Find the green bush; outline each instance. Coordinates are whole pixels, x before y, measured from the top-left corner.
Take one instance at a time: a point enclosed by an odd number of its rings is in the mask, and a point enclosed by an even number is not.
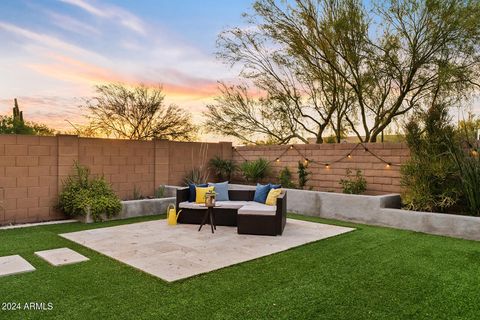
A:
[[[138,188],[135,184],[134,187],[132,196],[132,200],[140,200],[145,199],[145,197],[142,193],[140,188]]]
[[[211,169],[219,181],[229,181],[231,180],[231,176],[238,170],[238,167],[233,160],[229,160],[223,159],[218,156],[215,156],[215,157],[211,159],[209,163]]]
[[[479,192],[480,184],[480,157],[478,157],[478,151],[472,154],[468,154],[459,150],[452,152],[456,164],[460,174],[462,196],[465,200],[468,212],[472,215],[480,216],[480,190]]]
[[[158,187],[155,191],[155,198],[165,198],[166,196],[166,186],[164,185],[162,185]]]
[[[103,215],[110,217],[117,215],[121,209],[121,204],[120,200],[113,191],[110,186],[103,177],[90,178],[90,173],[88,168],[75,164],[75,173],[66,178],[63,184],[63,190],[59,196],[59,207],[61,211],[70,216],[84,216],[89,212],[95,221],[101,220]]]
[[[460,188],[458,170],[450,150],[457,149],[454,129],[450,124],[447,110],[440,106],[430,108],[425,114],[420,115],[408,123],[406,127],[406,138],[412,157],[401,167],[401,184],[403,188],[402,199],[404,207],[411,210],[422,211],[445,212],[459,201],[461,193]]]
[[[361,170],[357,170],[355,176],[352,176],[352,172],[351,169],[347,169],[346,172],[346,177],[345,179],[341,179],[339,182],[343,189],[343,193],[348,194],[360,194],[366,191],[367,183],[367,182],[363,175]]]
[[[310,173],[308,170],[307,172],[308,164],[304,164],[303,162],[299,161],[298,164],[298,169],[297,174],[298,172],[299,188],[303,190],[309,180],[309,177]]]
[[[288,167],[284,167],[279,173],[279,181],[282,187],[285,188],[294,188],[296,187],[292,180],[292,173]]]
[[[240,169],[245,179],[249,182],[254,182],[256,183],[269,176],[271,172],[271,167],[270,162],[263,158],[259,158],[259,159],[251,161],[247,161],[241,164]]]

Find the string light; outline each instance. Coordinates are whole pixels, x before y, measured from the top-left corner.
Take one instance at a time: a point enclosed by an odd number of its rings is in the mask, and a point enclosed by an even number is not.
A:
[[[293,145],[289,145],[280,155],[270,162],[277,162],[277,163],[281,161],[281,157],[286,154],[290,150],[295,149],[298,154],[304,159],[304,164],[308,166],[309,162],[316,164],[324,165],[327,170],[331,165],[335,163],[340,162],[346,158],[351,159],[353,158],[352,154],[359,146],[363,147],[364,151],[370,153],[370,155],[376,158],[380,161],[384,163],[386,168],[390,168],[392,166],[400,166],[400,164],[393,164],[387,161],[367,148],[363,143],[357,143],[346,155],[338,158],[327,163],[325,162],[321,162],[310,159],[304,156],[300,150]],[[241,153],[237,148],[232,146],[232,149],[239,154],[239,155],[244,161],[248,161]],[[470,151],[474,156],[478,156],[478,152]]]

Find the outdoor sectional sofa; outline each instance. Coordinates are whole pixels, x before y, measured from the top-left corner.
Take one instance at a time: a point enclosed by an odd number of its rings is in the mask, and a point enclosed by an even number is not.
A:
[[[215,224],[223,226],[237,226],[237,230],[239,234],[269,235],[282,235],[286,222],[286,206],[287,196],[285,190],[277,199],[276,206],[271,206],[253,201],[255,190],[228,190],[230,201],[217,201],[218,207],[214,207]],[[178,223],[195,224],[201,224],[203,218],[205,214],[206,207],[200,204],[193,202],[188,202],[189,196],[189,187],[185,188],[177,189],[176,206],[181,212],[178,219]]]

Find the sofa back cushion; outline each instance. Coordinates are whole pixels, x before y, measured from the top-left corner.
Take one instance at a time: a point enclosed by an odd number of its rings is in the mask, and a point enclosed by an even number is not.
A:
[[[198,204],[205,203],[207,193],[210,192],[214,191],[214,187],[212,186],[210,187],[196,187],[196,201],[194,201]]]
[[[271,185],[269,184],[265,185],[257,184],[254,197],[254,201],[257,202],[265,204],[263,203],[265,203],[269,192],[271,188]]]
[[[195,202],[196,200],[196,187],[208,187],[208,184],[206,183],[204,184],[199,184],[197,185],[193,184],[189,184],[189,196],[188,201],[191,202]]]
[[[265,203],[266,205],[275,206],[276,206],[277,198],[281,195],[282,191],[283,190],[278,188],[276,189],[272,188],[269,192]]]
[[[224,182],[218,183],[208,183],[208,187],[213,186],[216,193],[216,201],[229,201],[228,185],[228,181]]]

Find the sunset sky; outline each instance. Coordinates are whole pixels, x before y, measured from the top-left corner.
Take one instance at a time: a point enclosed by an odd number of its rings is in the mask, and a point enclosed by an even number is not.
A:
[[[51,127],[61,130],[73,130],[66,120],[76,124],[84,122],[79,107],[84,98],[94,95],[93,85],[112,82],[163,84],[167,102],[190,109],[197,123],[201,121],[201,112],[217,93],[217,81],[235,82],[236,72],[215,59],[215,44],[218,34],[229,27],[243,26],[242,13],[250,10],[252,0],[149,0],[135,1],[119,0],[115,1],[99,0],[0,0],[0,114],[10,114],[14,98],[18,98],[20,106],[24,111],[26,119],[45,123]],[[472,109],[480,114],[480,99],[476,99]],[[207,135],[201,140],[217,140],[226,138]],[[454,109],[452,113],[456,119],[464,117]]]
[[[249,9],[251,0],[224,1],[220,0],[184,0],[180,1],[160,0],[126,1],[60,0],[1,0],[0,5],[0,114],[10,113],[15,96],[28,120],[43,122],[57,129],[71,130],[65,119],[78,124],[82,119],[78,106],[84,97],[92,96],[94,84],[119,81],[129,83],[163,84],[167,100],[189,109],[198,120],[200,113],[216,94],[218,80],[234,81],[235,72],[214,58],[215,44],[218,33],[228,27],[243,25],[241,14]]]

